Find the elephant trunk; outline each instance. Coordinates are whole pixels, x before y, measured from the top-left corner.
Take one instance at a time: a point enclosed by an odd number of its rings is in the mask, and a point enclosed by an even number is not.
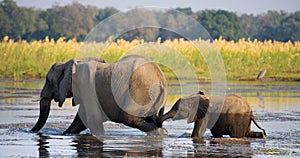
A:
[[[181,97],[180,99],[178,99],[171,109],[164,115],[161,117],[161,116],[163,113],[163,111],[158,113],[160,113],[158,120],[155,122],[157,122],[157,126],[160,128],[161,128],[164,121],[170,118],[174,118],[174,117],[176,114],[178,112],[181,101]]]
[[[164,121],[170,118],[173,118],[175,116],[176,112],[177,111],[170,110],[170,111],[166,113],[166,114],[161,117],[158,118],[157,125],[160,129],[161,128]]]
[[[52,99],[46,98],[42,98],[40,101],[40,114],[37,122],[33,128],[31,130],[32,132],[36,132],[40,130],[45,124],[49,115],[50,110],[50,106],[51,102]]]

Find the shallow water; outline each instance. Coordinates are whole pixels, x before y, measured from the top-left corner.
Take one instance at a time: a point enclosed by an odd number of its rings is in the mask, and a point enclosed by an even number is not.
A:
[[[39,114],[39,107],[38,102],[34,102],[39,96],[43,81],[20,82],[0,81],[0,157],[31,157],[82,156],[115,157],[148,157],[153,156],[160,157],[171,156],[182,157],[205,156],[246,156],[263,157],[268,156],[289,157],[300,156],[300,82],[276,82],[272,83],[258,82],[227,82],[227,93],[234,93],[243,96],[252,106],[258,123],[265,128],[268,136],[266,139],[254,139],[246,138],[242,139],[226,138],[211,138],[211,134],[208,130],[204,136],[204,140],[192,140],[190,136],[193,126],[192,124],[186,124],[186,120],[172,121],[165,121],[164,126],[168,135],[163,137],[159,136],[148,136],[141,131],[111,122],[105,122],[105,134],[103,143],[89,134],[87,130],[79,135],[74,135],[62,136],[61,133],[68,127],[75,115],[77,108],[71,106],[70,100],[67,100],[66,105],[59,109],[56,104],[52,102],[50,116],[44,128],[38,133],[33,133],[27,132],[34,126]],[[180,86],[175,82],[170,82],[169,90],[174,97],[167,104],[169,105],[173,103],[180,91]],[[193,83],[188,82],[184,84],[184,88],[189,89],[188,93],[194,93],[197,89]],[[210,92],[210,83],[200,83],[201,90],[209,94]],[[258,129],[252,124],[252,129],[258,131]]]

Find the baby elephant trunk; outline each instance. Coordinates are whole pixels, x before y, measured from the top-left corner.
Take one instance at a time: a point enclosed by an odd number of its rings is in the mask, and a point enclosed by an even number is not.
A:
[[[157,125],[160,129],[161,128],[164,121],[171,118],[175,118],[174,117],[176,114],[179,108],[180,102],[181,99],[179,99],[173,106],[167,113],[163,115],[163,112],[160,112],[160,117],[157,118]]]

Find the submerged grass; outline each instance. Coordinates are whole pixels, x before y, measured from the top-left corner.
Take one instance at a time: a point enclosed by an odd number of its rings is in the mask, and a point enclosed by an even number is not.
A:
[[[266,78],[273,78],[287,80],[300,80],[300,42],[286,42],[266,41],[262,42],[255,40],[253,41],[242,39],[237,42],[223,40],[222,38],[215,40],[212,45],[209,41],[197,40],[189,42],[182,39],[170,40],[161,43],[160,40],[153,42],[145,42],[142,40],[135,40],[130,42],[123,40],[118,40],[114,42],[94,43],[85,44],[74,40],[66,41],[63,37],[56,41],[46,38],[45,40],[28,42],[24,41],[19,41],[15,42],[5,37],[0,44],[0,78],[12,78],[17,80],[27,78],[44,78],[51,65],[56,62],[65,62],[70,59],[75,58],[79,59],[86,55],[96,57],[100,56],[99,52],[103,51],[101,57],[108,62],[112,62],[117,60],[124,55],[136,53],[146,55],[159,63],[167,78],[176,78],[176,73],[171,66],[176,65],[182,67],[186,66],[187,61],[194,69],[199,78],[210,78],[210,73],[205,60],[201,54],[211,51],[219,51],[223,59],[228,79],[255,79],[259,71],[265,68],[267,69]],[[160,62],[161,61],[170,61],[170,63]]]

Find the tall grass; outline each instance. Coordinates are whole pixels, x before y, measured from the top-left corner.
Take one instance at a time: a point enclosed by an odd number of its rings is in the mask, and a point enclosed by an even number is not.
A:
[[[33,78],[40,78],[45,76],[52,64],[58,61],[66,61],[69,59],[74,58],[81,44],[71,40],[66,42],[63,37],[59,39],[56,43],[53,39],[49,40],[48,38],[42,41],[34,41],[29,43],[25,41],[13,42],[15,41],[8,39],[6,36],[0,44],[0,78],[7,78],[20,79],[28,77]]]
[[[256,77],[259,71],[266,67],[267,71],[266,77],[282,78],[300,80],[300,42],[298,41],[294,43],[290,42],[264,41],[263,42],[255,40],[253,41],[241,39],[237,42],[228,42],[224,40],[220,39],[215,41],[215,43],[219,49],[223,57],[224,62],[226,67],[227,75],[231,78],[251,78]],[[266,63],[264,67],[264,62]]]
[[[238,79],[242,78],[249,79],[255,78],[259,71],[264,68],[264,61],[267,69],[267,73],[265,77],[271,77],[298,80],[300,79],[300,42],[290,43],[292,42],[278,42],[266,41],[262,42],[255,40],[253,41],[242,39],[237,42],[230,41],[226,41],[221,38],[214,41],[214,44],[219,50],[224,62],[228,79]],[[15,42],[5,37],[0,44],[0,78],[11,78],[15,79],[34,78],[43,78],[53,63],[58,62],[64,62],[72,58],[77,58],[79,51],[84,51],[82,42],[77,42],[74,40],[65,41],[64,37],[55,42],[55,40],[46,38],[45,40],[32,42],[20,41]],[[123,55],[137,51],[140,51],[141,54],[160,55],[166,60],[171,60],[176,62],[172,56],[167,55],[180,52],[190,63],[194,68],[199,78],[209,78],[210,74],[204,59],[199,52],[203,51],[196,48],[194,44],[204,45],[209,41],[195,40],[190,42],[179,39],[171,41],[169,39],[161,44],[159,40],[155,42],[145,42],[142,40],[135,40],[130,42],[122,40],[118,40],[115,42],[110,42],[94,44],[96,54],[100,50],[104,50],[104,53],[100,56],[109,62],[117,61]],[[171,69],[164,65],[160,65],[165,73],[167,77],[174,77]],[[181,64],[179,61],[177,64]]]

